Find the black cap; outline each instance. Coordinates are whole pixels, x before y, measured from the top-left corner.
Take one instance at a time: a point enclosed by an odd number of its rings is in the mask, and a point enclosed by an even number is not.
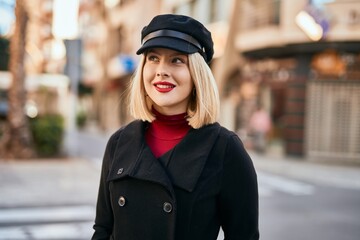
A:
[[[210,62],[214,54],[212,37],[210,32],[205,27],[205,26],[198,21],[188,16],[171,14],[160,15],[155,16],[148,25],[143,28],[141,33],[142,45],[136,54],[141,54],[147,49],[159,47],[172,49],[181,52],[189,54],[199,52],[204,58],[206,62]]]

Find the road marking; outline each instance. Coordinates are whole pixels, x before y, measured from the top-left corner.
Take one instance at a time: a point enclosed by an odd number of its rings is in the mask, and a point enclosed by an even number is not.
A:
[[[297,196],[304,195],[310,195],[314,193],[315,189],[315,187],[311,185],[306,183],[275,175],[263,172],[258,172],[259,191],[259,195],[262,196],[270,196],[272,195],[274,191],[278,191]]]
[[[93,231],[92,227],[94,223],[95,213],[95,206],[81,205],[79,206],[69,206],[47,207],[16,208],[0,209],[0,240],[13,240],[42,239],[52,240],[59,239],[90,239],[92,235]]]
[[[90,239],[93,233],[92,227],[94,222],[82,222],[80,223],[73,223],[51,224],[29,225],[10,227],[0,227],[0,240],[21,240],[36,239],[57,240],[61,239],[64,240],[69,239],[74,240],[79,239]]]
[[[50,207],[36,207],[28,208],[4,209],[0,209],[0,224],[13,224],[30,222],[56,222],[77,221],[81,221],[94,219],[95,215],[95,206],[84,206],[72,206]]]

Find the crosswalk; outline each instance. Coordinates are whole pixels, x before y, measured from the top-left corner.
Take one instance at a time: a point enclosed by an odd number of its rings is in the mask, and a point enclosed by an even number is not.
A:
[[[73,223],[62,223],[44,224],[28,225],[20,226],[0,227],[0,240],[31,240],[35,239],[48,240],[81,240],[90,239],[93,231],[91,231],[93,223],[91,220],[87,222]]]
[[[69,240],[67,239],[75,240],[90,239],[93,232],[92,227],[95,214],[95,206],[83,205],[77,205],[75,206],[60,206],[17,208],[10,208],[0,209],[0,240]],[[299,181],[263,172],[258,172],[259,192],[260,198],[271,197],[281,193],[293,196],[309,195],[314,194],[316,189],[313,185]],[[220,232],[219,240],[223,237],[222,232]]]
[[[80,221],[85,221],[94,217],[94,206],[85,206],[81,205],[79,206],[71,206],[49,207],[20,208],[12,209],[6,209],[0,210],[0,225],[7,224],[17,224],[26,223],[30,221],[37,222],[48,222],[50,218],[52,222],[57,222]]]
[[[95,212],[95,206],[80,205],[80,206],[41,207],[21,208],[0,209],[0,240],[17,240],[40,239],[47,240],[64,239],[78,240],[91,238],[93,221]]]

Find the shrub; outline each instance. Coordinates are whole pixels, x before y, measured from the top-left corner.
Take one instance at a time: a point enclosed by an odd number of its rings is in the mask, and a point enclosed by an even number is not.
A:
[[[87,121],[87,116],[85,112],[83,111],[81,111],[77,113],[76,118],[76,123],[78,128],[84,128],[85,125]]]
[[[36,151],[39,156],[46,157],[54,156],[59,154],[62,145],[64,132],[64,119],[61,115],[57,114],[53,114],[49,115],[40,116],[30,120],[30,125]]]

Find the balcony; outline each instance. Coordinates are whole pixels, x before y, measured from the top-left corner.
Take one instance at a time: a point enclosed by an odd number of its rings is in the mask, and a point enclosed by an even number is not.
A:
[[[313,41],[306,34],[296,23],[295,19],[298,13],[305,9],[308,1],[304,0],[295,1],[289,0],[275,0],[269,1],[265,4],[259,1],[249,2],[244,2],[240,11],[241,16],[241,22],[236,40],[236,47],[240,52],[249,53],[271,50],[272,54],[279,54],[282,50],[284,54],[295,51],[299,47],[311,51],[311,46],[321,45],[324,46],[334,43],[355,43],[360,41],[360,5],[359,1],[348,0],[327,2],[323,5],[322,14],[326,19],[329,25],[329,29],[320,41]]]

